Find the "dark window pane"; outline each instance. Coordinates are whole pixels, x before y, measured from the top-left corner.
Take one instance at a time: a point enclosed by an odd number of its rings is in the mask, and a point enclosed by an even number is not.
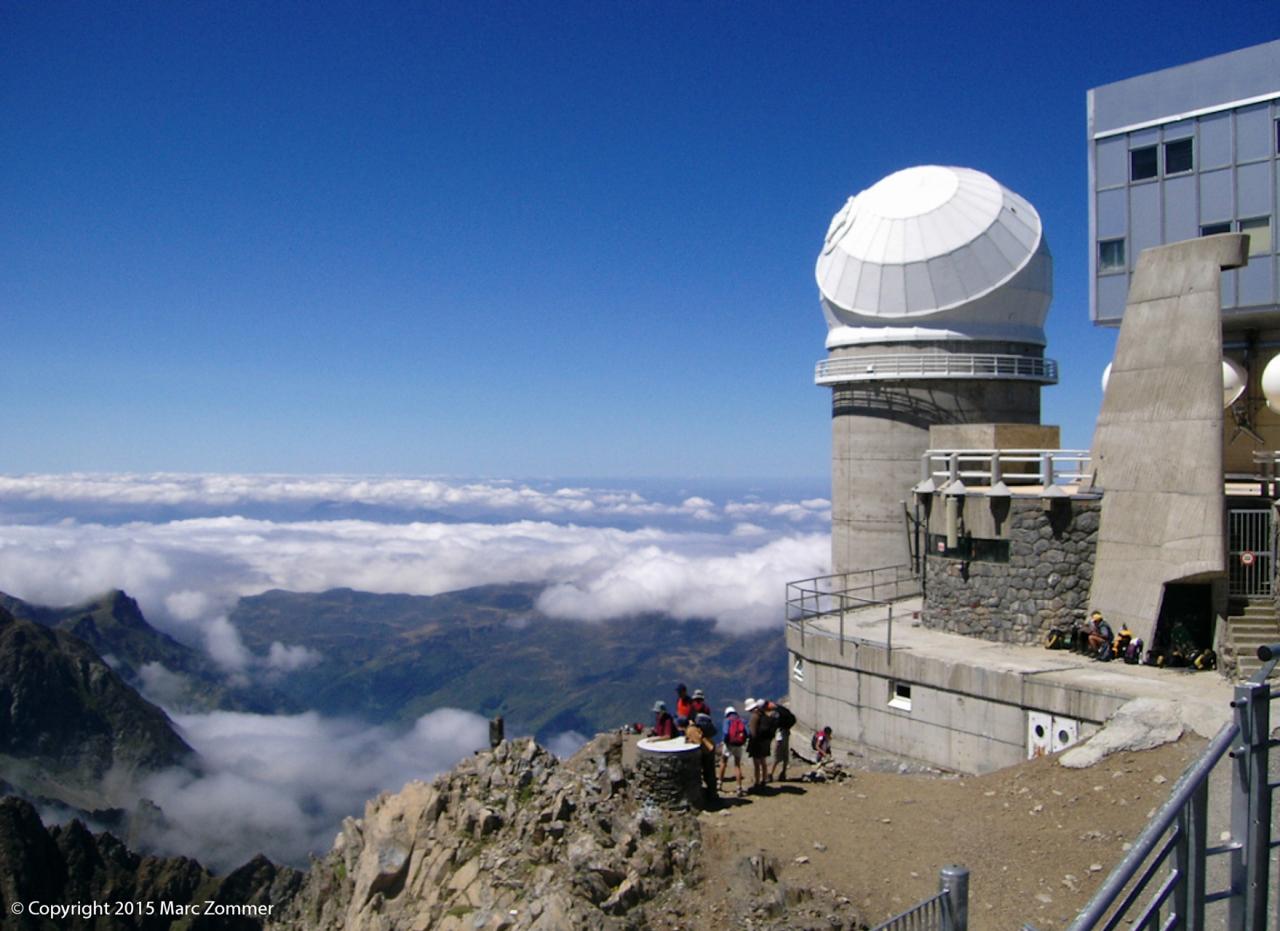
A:
[[[1230,232],[1231,230],[1231,222],[1215,223],[1202,225],[1200,229],[1202,236],[1207,236]]]
[[[1193,146],[1191,138],[1165,143],[1165,175],[1191,171],[1193,167]]]
[[[1157,173],[1157,146],[1149,146],[1141,148],[1130,150],[1130,176],[1132,181],[1141,180],[1156,177]]]
[[[1100,273],[1124,270],[1126,266],[1125,253],[1125,243],[1123,239],[1103,240],[1098,243],[1099,252],[1098,269]]]

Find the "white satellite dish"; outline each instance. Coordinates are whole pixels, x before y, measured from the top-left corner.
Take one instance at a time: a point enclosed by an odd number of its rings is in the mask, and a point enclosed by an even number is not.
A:
[[[1271,359],[1264,369],[1261,378],[1261,388],[1269,408],[1273,410],[1280,410],[1280,355]]]
[[[1108,363],[1104,369],[1101,379],[1101,384],[1104,395],[1108,385],[1112,367],[1112,363]]]
[[[1245,391],[1247,384],[1247,371],[1243,366],[1231,359],[1224,357],[1222,364],[1223,390],[1223,400],[1224,408],[1230,407]]]

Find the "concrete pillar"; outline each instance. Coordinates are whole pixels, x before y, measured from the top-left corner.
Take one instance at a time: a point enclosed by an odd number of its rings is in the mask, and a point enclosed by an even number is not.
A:
[[[920,479],[920,459],[929,446],[929,427],[942,424],[1002,423],[1039,424],[1041,384],[1029,381],[972,379],[867,380],[833,386],[832,427],[832,572],[839,573],[906,564],[911,556],[902,502],[911,503],[911,489]],[[943,350],[1041,356],[1041,347],[966,342],[962,343],[858,347],[857,356],[873,351],[935,354]],[[833,350],[830,358],[840,358],[842,350]]]

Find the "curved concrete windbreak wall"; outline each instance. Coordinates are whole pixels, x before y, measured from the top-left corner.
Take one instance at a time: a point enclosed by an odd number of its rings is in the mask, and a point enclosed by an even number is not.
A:
[[[1183,580],[1205,581],[1225,573],[1221,311],[1219,285],[1221,270],[1245,265],[1247,236],[1223,234],[1152,248],[1141,253],[1133,279],[1093,443],[1094,481],[1104,492],[1090,605],[1105,614],[1115,629],[1122,624],[1151,644],[1165,583]]]

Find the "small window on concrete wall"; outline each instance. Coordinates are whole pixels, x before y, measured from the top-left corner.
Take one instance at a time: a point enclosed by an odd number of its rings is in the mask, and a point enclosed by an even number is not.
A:
[[[888,705],[899,710],[910,711],[912,706],[911,686],[907,684],[899,682],[892,682],[890,688],[890,698]]]
[[[793,664],[792,677],[796,682],[803,683],[805,679],[805,666],[803,658],[796,657]]]

